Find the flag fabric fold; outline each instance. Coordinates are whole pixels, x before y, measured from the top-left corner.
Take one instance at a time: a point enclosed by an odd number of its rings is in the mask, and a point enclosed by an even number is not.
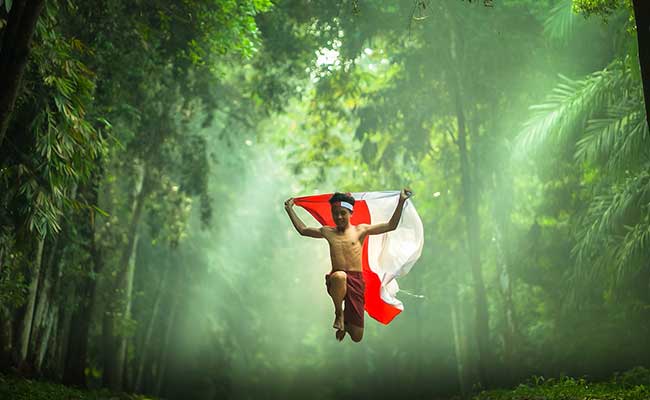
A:
[[[365,310],[370,316],[383,324],[387,324],[404,309],[402,302],[395,297],[399,289],[396,279],[407,274],[420,256],[423,248],[423,225],[412,202],[409,198],[404,205],[400,222],[396,230],[379,235],[368,236],[363,243],[362,262],[364,279],[366,284],[365,299]],[[355,201],[354,210],[350,219],[351,225],[366,224],[375,224],[389,221],[398,203],[400,191],[383,191],[381,192],[356,192],[351,194]],[[331,193],[294,198],[294,203],[309,212],[321,225],[334,226],[329,201]]]

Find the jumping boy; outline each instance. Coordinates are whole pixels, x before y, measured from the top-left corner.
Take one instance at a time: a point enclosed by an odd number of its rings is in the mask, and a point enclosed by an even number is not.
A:
[[[350,225],[349,220],[354,208],[355,199],[349,194],[336,193],[329,199],[333,219],[336,227],[323,226],[319,228],[306,227],[302,220],[293,211],[294,199],[290,198],[284,202],[285,208],[294,226],[301,236],[326,239],[329,245],[332,268],[331,272],[325,275],[327,291],[334,303],[335,315],[333,326],[337,340],[342,341],[346,332],[350,334],[351,339],[355,342],[362,341],[364,325],[364,294],[365,286],[362,270],[362,253],[363,243],[367,235],[382,234],[396,229],[400,220],[404,203],[411,195],[411,191],[407,187],[401,191],[397,206],[392,216],[388,222],[370,225],[366,224]],[[345,308],[342,307],[345,299]]]

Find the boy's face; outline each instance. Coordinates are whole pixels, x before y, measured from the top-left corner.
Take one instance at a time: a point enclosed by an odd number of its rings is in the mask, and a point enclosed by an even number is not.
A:
[[[337,227],[342,228],[346,227],[348,225],[351,214],[350,210],[344,207],[337,205],[331,205],[331,211],[333,219]]]

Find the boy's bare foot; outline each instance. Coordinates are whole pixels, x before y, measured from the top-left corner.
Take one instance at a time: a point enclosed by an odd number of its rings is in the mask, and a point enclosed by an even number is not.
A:
[[[335,333],[336,338],[338,341],[342,341],[344,339],[346,332],[345,330],[337,330]]]
[[[339,331],[343,330],[344,332],[344,322],[343,315],[342,313],[339,315],[335,315],[335,319],[333,323],[333,328],[338,330]]]

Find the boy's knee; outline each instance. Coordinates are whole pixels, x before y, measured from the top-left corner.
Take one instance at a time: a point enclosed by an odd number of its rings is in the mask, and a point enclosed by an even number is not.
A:
[[[347,276],[345,272],[343,271],[335,271],[330,275],[330,279],[333,279],[339,281],[345,281]]]

